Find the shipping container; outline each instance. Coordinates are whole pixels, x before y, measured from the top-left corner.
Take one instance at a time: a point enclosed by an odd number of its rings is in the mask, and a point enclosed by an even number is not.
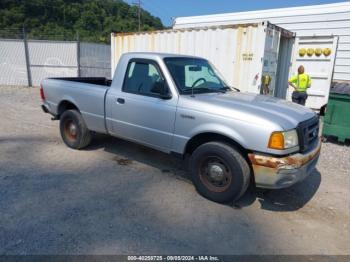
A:
[[[305,63],[306,71],[310,73],[314,83],[310,92],[310,99],[307,100],[307,106],[318,109],[327,103],[331,82],[346,82],[350,83],[350,1],[336,3],[285,8],[270,9],[251,11],[216,14],[197,16],[179,17],[174,20],[173,29],[183,29],[195,27],[221,26],[240,23],[256,23],[262,21],[268,21],[295,33],[297,46],[294,48],[293,61],[293,69],[290,74],[294,74],[298,65]],[[315,56],[298,59],[298,50],[304,46],[314,49],[328,45],[331,50],[331,55],[325,59]],[[289,99],[291,95],[286,95]]]
[[[189,55],[203,57],[209,60],[222,74],[229,85],[244,91],[256,93],[263,93],[262,83],[266,82],[269,94],[283,98],[286,96],[288,86],[287,84],[294,39],[294,34],[280,27],[274,25],[266,21],[258,23],[241,24],[200,28],[192,28],[135,33],[113,33],[111,37],[111,53],[112,75],[119,59],[122,54],[128,52],[160,52]]]

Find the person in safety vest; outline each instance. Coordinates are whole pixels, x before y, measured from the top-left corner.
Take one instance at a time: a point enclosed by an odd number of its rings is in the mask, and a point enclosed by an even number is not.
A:
[[[294,90],[292,94],[292,101],[301,105],[305,105],[306,100],[308,96],[306,90],[307,92],[307,88],[310,88],[311,84],[311,79],[309,75],[304,72],[305,71],[303,66],[302,65],[298,67],[298,74],[291,77],[288,82],[290,86],[291,86],[295,89]]]
[[[269,86],[271,82],[271,76],[269,75],[263,75],[262,79],[263,93],[265,95],[269,94],[270,93]]]

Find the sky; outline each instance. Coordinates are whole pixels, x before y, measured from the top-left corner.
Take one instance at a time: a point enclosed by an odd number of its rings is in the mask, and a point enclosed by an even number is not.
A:
[[[211,14],[222,13],[257,10],[275,8],[309,5],[325,4],[339,2],[343,2],[345,1],[329,0],[253,0],[182,0],[141,0],[142,7],[148,11],[153,15],[159,17],[165,26],[171,26],[172,22],[172,17],[190,16]],[[137,2],[137,0],[125,0],[126,2],[131,3]]]

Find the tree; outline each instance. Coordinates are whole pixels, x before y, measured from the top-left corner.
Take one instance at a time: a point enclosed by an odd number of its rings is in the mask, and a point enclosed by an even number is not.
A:
[[[79,34],[81,39],[85,41],[104,42],[110,41],[110,32],[133,32],[138,30],[137,9],[121,0],[17,0],[0,0],[0,37],[10,33],[19,34],[24,26],[28,34],[32,38],[66,40],[74,40],[77,33]],[[145,10],[141,10],[142,26],[142,30],[157,30],[165,28],[160,19],[153,16]]]

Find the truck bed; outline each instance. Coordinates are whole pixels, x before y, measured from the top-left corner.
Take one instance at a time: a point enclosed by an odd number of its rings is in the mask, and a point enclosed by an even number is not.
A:
[[[61,103],[67,101],[68,101],[78,108],[84,119],[88,128],[93,131],[104,133],[106,132],[104,119],[105,111],[104,102],[106,93],[111,84],[111,80],[101,77],[59,77],[57,78],[50,78],[42,80],[42,84],[46,98],[46,105],[50,112],[54,115],[59,113]]]

